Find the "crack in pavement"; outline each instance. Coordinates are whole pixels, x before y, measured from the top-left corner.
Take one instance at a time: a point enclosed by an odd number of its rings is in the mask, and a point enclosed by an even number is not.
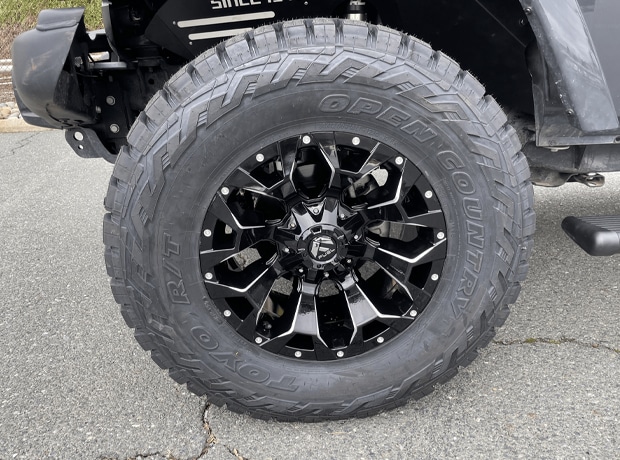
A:
[[[203,428],[206,432],[207,435],[203,449],[199,456],[195,460],[199,460],[205,457],[210,449],[218,443],[218,440],[209,424],[208,417],[209,409],[211,408],[211,404],[205,401],[205,405],[202,411],[202,418]]]
[[[205,444],[202,454],[195,460],[202,460],[202,455],[206,455],[210,449],[214,446],[219,443],[219,441],[213,432],[209,424],[209,410],[212,404],[206,403],[203,413],[203,426],[208,435]],[[251,460],[247,457],[245,457],[240,454],[237,448],[222,444],[223,447],[227,449],[230,454],[234,456],[236,460]]]
[[[16,146],[12,148],[5,154],[4,155],[0,154],[0,159],[4,159],[8,158],[17,154],[17,150],[26,147],[29,141],[40,133],[41,132],[33,132],[35,133],[31,133],[26,137],[18,141]]]
[[[153,453],[145,454],[140,454],[133,457],[127,457],[126,460],[181,460],[171,454],[165,454],[158,452]],[[100,460],[119,460],[121,457],[100,457]]]
[[[538,344],[550,344],[555,345],[570,344],[574,344],[582,347],[594,349],[602,349],[620,354],[620,348],[615,348],[595,342],[587,342],[579,341],[578,339],[563,337],[556,339],[540,337],[536,338],[531,337],[526,339],[518,340],[493,340],[491,343],[503,346]]]
[[[218,442],[211,429],[207,420],[208,411],[211,405],[209,403],[205,403],[204,409],[201,409],[203,428],[206,433],[206,438],[202,450],[198,455],[187,458],[186,460],[204,460],[209,450]],[[153,452],[155,453],[140,454],[130,457],[126,457],[125,460],[182,460],[171,453]],[[107,457],[103,456],[98,459],[101,460],[121,460],[120,456],[112,457]],[[237,457],[241,460],[249,460],[242,457]]]

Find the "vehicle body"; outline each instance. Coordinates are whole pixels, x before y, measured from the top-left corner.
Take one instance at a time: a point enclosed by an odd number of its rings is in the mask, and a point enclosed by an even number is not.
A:
[[[620,74],[616,45],[620,40],[620,4],[612,0],[306,0],[116,0],[103,2],[104,31],[86,32],[80,8],[42,11],[37,28],[16,38],[13,50],[14,91],[26,122],[66,130],[67,141],[79,156],[117,162],[106,204],[111,213],[104,224],[107,263],[114,293],[139,341],[176,380],[240,411],[252,411],[255,416],[309,420],[367,414],[400,404],[408,394],[423,396],[436,381],[444,381],[491,339],[493,327],[501,324],[525,274],[534,223],[529,185],[558,186],[573,180],[592,186],[604,185],[603,172],[620,171]],[[393,293],[406,271],[401,288],[417,276],[425,280],[417,288],[431,299],[451,290],[453,321],[468,317],[453,354],[447,344],[433,365],[417,364],[398,386],[378,383],[345,401],[320,402],[312,396],[285,403],[287,392],[297,391],[300,375],[260,368],[261,356],[234,358],[213,352],[220,344],[205,325],[169,311],[171,323],[146,313],[157,290],[172,307],[195,303],[188,285],[205,284],[210,298],[217,299],[219,287],[243,293],[244,302],[227,300],[232,307],[220,307],[222,318],[262,352],[286,334],[304,336],[271,351],[287,362],[311,353],[327,376],[334,373],[330,363],[344,357],[364,359],[410,326],[397,324],[405,314],[416,317],[418,309],[389,314],[374,305],[357,314],[352,304],[398,302]],[[255,237],[261,224],[272,233],[261,241],[239,245],[255,250],[267,269],[242,285],[220,281],[230,275],[242,280],[246,267],[229,261],[200,261],[205,280],[188,282],[183,242],[173,235],[191,234],[190,228],[167,230],[167,222],[197,213],[204,219],[191,242],[205,259],[218,249],[208,241],[224,221],[220,240]],[[171,192],[161,177],[199,138],[204,144],[226,150],[217,138],[227,138],[240,161],[229,167],[226,158],[209,166],[226,178],[217,189],[202,195],[199,178],[175,172],[176,182],[188,184]],[[620,253],[620,216],[565,220],[564,227],[571,237],[594,256]],[[288,320],[282,292],[254,306],[254,291],[273,262],[266,262],[272,249],[293,287],[287,295],[300,298]],[[375,151],[369,144],[383,137],[381,126],[396,140],[403,132],[411,136],[391,145],[436,151],[437,164],[427,165],[425,155],[384,156],[380,167],[388,179],[367,175]],[[516,242],[504,243],[499,230],[490,237],[476,221],[483,212],[474,189],[486,187],[495,169],[506,171],[508,179],[495,177],[496,212],[483,226],[506,214],[505,231]],[[393,178],[405,183],[410,174],[427,178],[418,187],[426,221],[441,212],[446,219],[432,223],[436,235],[424,236],[422,220],[410,223],[405,216],[418,196],[399,197],[402,188],[389,185]],[[393,288],[378,288],[380,300],[350,286],[363,278],[362,261],[391,256],[381,267],[392,279]],[[487,250],[507,265],[487,289],[480,287],[482,259]],[[277,150],[291,139],[298,139],[292,169],[287,169],[284,153],[270,161],[267,144],[278,132]],[[327,278],[336,279],[330,303],[345,298],[347,314],[330,312],[318,291]],[[481,173],[447,147],[452,142],[476,152],[476,164],[489,169]],[[177,326],[196,339],[194,345],[172,347],[171,331]],[[237,310],[256,309],[256,332],[239,332],[245,318]],[[176,217],[158,201],[160,196],[186,196],[180,202]],[[215,207],[221,197],[228,206],[252,209],[222,217]],[[270,396],[255,389],[241,397],[244,382],[282,390]],[[188,354],[194,346],[222,365],[217,369]],[[281,205],[283,214],[257,225],[247,223]],[[470,297],[497,305],[469,315]],[[429,244],[410,258],[396,254],[401,246]],[[223,389],[225,368],[236,376],[235,391]],[[448,276],[451,257],[472,265]],[[260,153],[243,155],[245,130]],[[291,250],[306,258],[292,265],[297,274],[285,267]],[[143,262],[156,249],[164,254],[148,270]],[[347,221],[364,220],[357,234],[347,233]],[[392,321],[392,328],[370,333],[370,325]],[[336,139],[325,142],[323,131],[314,132],[310,118]],[[383,187],[396,198],[374,204]],[[275,236],[283,222],[293,234],[289,239]],[[393,205],[399,209],[402,228],[392,224]],[[429,254],[439,251],[421,270],[410,272]],[[346,323],[352,334],[344,339],[334,330]],[[282,173],[294,190],[267,176]],[[187,170],[204,167],[193,152]],[[394,90],[402,105],[390,105],[387,91]],[[262,171],[248,165],[248,158],[267,163]],[[372,338],[353,345],[361,328]],[[355,256],[359,239],[367,242],[364,255]],[[302,315],[307,288],[315,295]],[[456,62],[478,77],[491,97]],[[345,143],[338,127],[356,135]],[[255,178],[240,182],[233,169]],[[286,121],[299,116],[299,133]],[[333,141],[335,160],[322,143]],[[143,234],[151,232],[156,242],[149,247]],[[369,367],[355,371],[358,379],[366,378]],[[217,88],[227,79],[231,85],[220,95]],[[410,161],[417,166],[414,173],[403,170]],[[518,140],[529,165],[519,158]],[[323,152],[318,160],[304,148]],[[315,101],[302,84],[322,97]],[[343,63],[336,57],[341,51],[350,56]],[[460,192],[461,203],[446,204]],[[380,217],[368,211],[378,207],[384,209]],[[271,73],[271,63],[287,62]],[[400,231],[397,244],[387,240]],[[313,214],[322,217],[306,227]],[[404,58],[408,69],[397,72]],[[276,338],[270,329],[284,328]],[[184,205],[205,202],[196,209]],[[318,103],[318,112],[306,108]]]

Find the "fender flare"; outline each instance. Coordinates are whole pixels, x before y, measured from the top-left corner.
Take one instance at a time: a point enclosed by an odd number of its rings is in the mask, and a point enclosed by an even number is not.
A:
[[[549,72],[546,81],[536,81],[543,79],[542,75],[533,73],[535,102],[537,106],[546,102],[537,100],[545,96],[539,89],[555,85],[560,104],[571,125],[585,133],[617,129],[619,128],[617,112],[594,45],[582,12],[577,0],[520,0],[536,37],[538,46]],[[537,125],[541,126],[549,120],[539,120],[539,115],[549,119],[553,117],[546,105],[537,110]],[[547,95],[550,91],[541,91]]]
[[[43,10],[39,15],[36,28],[23,33],[15,39],[12,50],[13,62],[13,85],[19,101],[28,109],[29,117],[26,121],[55,128],[65,128],[77,120],[83,123],[94,120],[84,105],[81,96],[75,92],[80,90],[67,73],[63,69],[77,33],[81,29],[85,34],[85,27],[83,21],[84,8],[66,8],[64,9]]]

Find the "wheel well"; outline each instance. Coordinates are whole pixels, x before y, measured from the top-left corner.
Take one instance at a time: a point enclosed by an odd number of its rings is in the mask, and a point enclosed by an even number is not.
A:
[[[445,53],[478,78],[488,91],[509,112],[533,114],[532,87],[525,57],[526,48],[535,39],[526,17],[517,0],[498,6],[499,2],[491,0],[464,0],[457,2],[446,0],[366,0],[364,7],[368,21],[401,30],[430,43],[435,50]],[[134,63],[129,71],[103,74],[93,84],[101,112],[101,123],[94,128],[110,152],[117,152],[135,118],[164,83],[188,58],[165,49],[161,44],[169,42],[170,37],[164,33],[161,17],[162,12],[153,7],[147,15],[146,9],[139,14],[128,7],[141,2],[129,2],[129,5],[115,4],[115,8],[104,9],[106,29],[113,45],[120,58]],[[346,17],[350,2],[346,0],[332,0],[324,3],[314,14],[319,16]],[[113,25],[124,24],[123,20],[140,24],[133,29],[125,28],[122,35]],[[104,103],[114,91],[118,93],[114,97],[121,103],[114,106]],[[301,17],[303,9],[299,8],[293,11]],[[111,126],[121,127],[114,133],[109,130]],[[154,33],[161,29],[162,35]]]
[[[527,18],[518,1],[472,0],[461,0],[457,2],[450,0],[367,0],[378,12],[378,20],[385,25],[411,34],[430,44],[435,50],[443,52],[458,62],[461,67],[469,71],[477,77],[491,95],[495,97],[506,110],[522,113],[533,114],[533,104],[531,79],[526,62],[526,49],[535,39]]]

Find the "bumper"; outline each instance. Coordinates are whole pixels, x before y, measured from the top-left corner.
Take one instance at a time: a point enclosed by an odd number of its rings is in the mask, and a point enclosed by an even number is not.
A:
[[[73,65],[67,65],[68,58],[73,58],[72,54],[77,35],[86,35],[83,19],[84,8],[69,8],[65,9],[45,10],[39,14],[36,28],[22,34],[15,39],[12,51],[14,92],[25,121],[34,125],[55,128],[66,128],[91,123],[95,120],[93,110],[86,106],[79,85],[77,78],[73,72]],[[81,54],[78,48],[75,54],[76,60]]]

